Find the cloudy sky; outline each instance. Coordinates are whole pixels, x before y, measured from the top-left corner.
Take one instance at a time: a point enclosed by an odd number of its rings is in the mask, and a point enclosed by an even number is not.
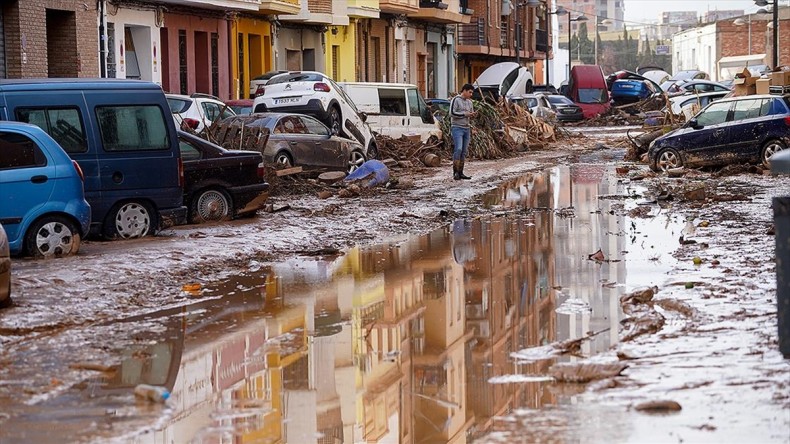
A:
[[[719,10],[742,9],[747,13],[756,11],[758,9],[752,0],[625,0],[625,20],[628,21],[640,22],[657,20],[661,12],[668,11],[686,11],[693,10],[701,14],[709,10]]]

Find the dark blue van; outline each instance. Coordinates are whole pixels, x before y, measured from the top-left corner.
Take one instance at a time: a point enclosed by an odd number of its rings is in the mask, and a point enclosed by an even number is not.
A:
[[[160,229],[186,222],[187,209],[183,204],[183,170],[175,124],[161,86],[145,81],[109,79],[21,79],[17,80],[0,80],[0,119],[21,121],[39,126],[61,145],[71,158],[78,162],[84,174],[85,196],[92,208],[91,233],[103,235],[108,238],[133,238],[153,234]]]

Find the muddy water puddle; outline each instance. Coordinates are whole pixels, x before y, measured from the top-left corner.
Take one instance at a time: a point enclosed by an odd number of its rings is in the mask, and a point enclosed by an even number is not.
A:
[[[192,305],[130,320],[143,330],[113,369],[35,407],[38,412],[70,405],[74,412],[63,431],[76,440],[88,437],[128,441],[307,443],[354,442],[463,442],[489,433],[498,416],[515,409],[541,409],[559,404],[581,389],[553,382],[547,375],[549,366],[568,357],[525,363],[512,359],[513,352],[595,334],[582,344],[578,356],[592,356],[616,344],[622,315],[618,297],[634,288],[663,283],[686,222],[664,216],[640,187],[617,181],[613,171],[603,166],[581,164],[517,178],[485,195],[481,201],[490,216],[460,220],[423,236],[408,236],[389,244],[355,248],[335,257],[299,257],[277,264],[252,263],[227,280],[189,288],[183,296],[196,299]],[[135,401],[131,390],[139,383],[166,386],[173,394],[165,405],[151,405]],[[33,413],[20,419],[19,438],[35,436],[40,443],[58,435],[30,431],[39,419]],[[100,426],[91,433],[77,426],[89,422]]]

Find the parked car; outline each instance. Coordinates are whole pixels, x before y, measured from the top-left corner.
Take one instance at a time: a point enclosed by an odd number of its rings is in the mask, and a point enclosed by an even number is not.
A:
[[[232,116],[236,114],[230,107],[216,97],[204,94],[196,93],[189,96],[185,95],[166,94],[167,100],[176,123],[177,127],[182,128],[185,126],[199,133],[216,121]]]
[[[254,103],[253,99],[237,99],[225,101],[225,104],[233,110],[236,115],[247,115],[252,113]]]
[[[11,302],[11,266],[10,251],[7,236],[3,227],[0,224],[0,308],[4,308],[10,306]]]
[[[533,85],[532,88],[532,92],[534,93],[555,94],[553,95],[559,94],[557,90],[553,85],[549,84],[547,85],[543,84],[539,84],[537,85]]]
[[[567,89],[567,96],[583,109],[585,118],[590,118],[608,111],[610,107],[609,102],[609,95],[607,85],[600,65],[577,65],[572,67],[570,79]]]
[[[496,102],[502,97],[509,98],[507,97],[522,95],[532,92],[533,82],[533,77],[529,69],[514,62],[500,62],[492,65],[483,71],[473,83],[475,87],[472,98],[476,100],[486,100]]]
[[[76,160],[84,173],[85,196],[91,207],[91,234],[101,234],[107,238],[131,238],[154,234],[157,230],[186,222],[187,210],[183,203],[183,173],[175,125],[166,98],[159,85],[145,81],[112,79],[71,79],[46,78],[42,79],[0,79],[0,118],[36,124],[56,140],[72,159]]]
[[[729,91],[726,92],[709,92],[697,94],[689,94],[670,97],[670,106],[669,108],[673,114],[678,115],[683,114],[687,120],[697,113],[691,111],[696,108],[697,111],[703,108],[713,101],[723,98],[729,94]]]
[[[679,81],[695,80],[699,79],[704,80],[708,80],[710,77],[706,72],[698,70],[686,70],[684,71],[680,71],[674,74],[671,78],[660,84],[661,88],[665,91],[668,91],[671,86]]]
[[[550,95],[545,95],[550,105],[555,111],[557,120],[561,122],[576,122],[584,119],[584,114],[582,108],[566,97],[558,94],[554,94]]]
[[[286,113],[254,113],[247,116],[237,116],[223,120],[222,124],[264,128],[269,129],[269,137],[262,154],[265,163],[277,165],[281,167],[302,166],[305,170],[314,169],[342,170],[351,173],[363,164],[367,159],[363,145],[356,141],[333,135],[329,128],[315,118],[307,115]]]
[[[250,98],[253,99],[259,95],[263,94],[265,86],[269,81],[273,77],[280,74],[287,73],[287,70],[273,70],[275,71],[270,71],[263,74],[254,78],[250,81],[249,90]]]
[[[513,96],[510,99],[511,102],[528,110],[533,116],[548,119],[555,117],[555,112],[549,103],[545,95],[541,94],[525,94],[527,95]]]
[[[648,152],[649,166],[657,171],[675,168],[711,165],[720,165],[741,162],[759,162],[768,168],[773,154],[790,146],[790,95],[753,95],[727,98],[712,102],[681,127],[651,142]]]
[[[78,163],[70,158],[60,145],[39,127],[31,124],[15,122],[0,122],[0,220],[7,235],[10,252],[15,255],[24,253],[34,257],[49,257],[75,254],[79,251],[81,240],[90,230],[91,209],[85,198],[83,187],[83,173]]]
[[[366,123],[367,115],[359,111],[354,102],[337,83],[322,73],[313,71],[291,71],[272,78],[267,84],[263,95],[256,97],[254,101],[254,113],[269,112],[292,113],[306,114],[315,117],[329,127],[333,135],[337,135],[355,140],[365,148],[368,158],[377,158],[377,145],[371,129]]]
[[[419,91],[417,86],[413,84],[366,82],[340,82],[339,84],[361,112],[367,114],[366,122],[372,130],[378,134],[397,139],[408,134],[419,134],[422,141],[426,141],[432,136],[440,139],[442,135],[441,129]]]
[[[263,158],[261,153],[249,151],[227,150],[195,135],[179,131],[179,140],[185,175],[184,201],[189,209],[189,222],[194,223],[201,223],[213,221],[221,221],[254,214],[257,210],[262,208],[268,197],[269,184],[265,182]]]
[[[670,96],[694,93],[723,92],[727,93],[731,91],[731,87],[718,82],[707,80],[681,80],[670,86],[666,91]]]
[[[645,71],[637,71],[637,73],[659,85],[671,78],[670,74],[663,70],[657,69],[653,69]]]
[[[438,119],[442,119],[445,115],[449,113],[450,99],[428,98],[424,100],[431,111],[431,113]]]
[[[613,82],[611,90],[611,99],[615,106],[638,102],[646,99],[653,95],[655,92],[651,83],[643,80],[629,79],[618,79]]]

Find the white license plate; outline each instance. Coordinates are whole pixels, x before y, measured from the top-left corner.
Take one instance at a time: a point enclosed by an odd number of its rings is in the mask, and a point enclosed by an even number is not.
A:
[[[297,103],[299,100],[299,98],[283,98],[279,99],[274,99],[274,103],[276,104],[280,104]]]

